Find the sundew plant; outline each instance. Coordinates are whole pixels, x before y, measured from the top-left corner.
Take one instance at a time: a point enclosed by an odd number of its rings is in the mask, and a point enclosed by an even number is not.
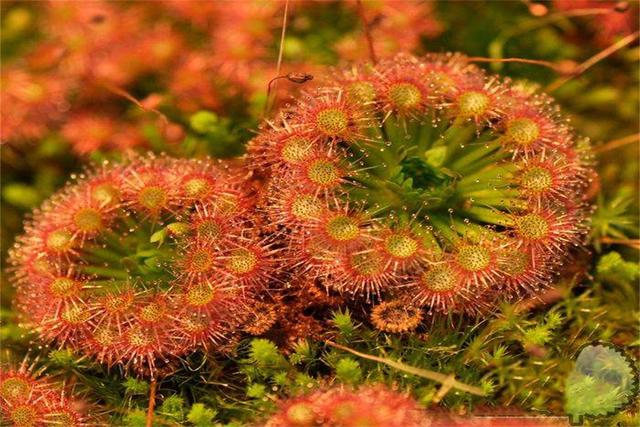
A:
[[[420,59],[401,55],[372,67],[360,66],[343,72],[335,83],[305,95],[283,115],[282,123],[258,136],[250,151],[255,154],[254,164],[269,171],[271,196],[266,209],[287,231],[290,251],[305,274],[314,274],[327,288],[371,299],[385,293],[437,312],[475,312],[497,299],[539,290],[547,284],[557,266],[565,262],[569,251],[581,242],[589,209],[583,193],[592,175],[588,143],[576,137],[548,98],[483,73],[459,55],[433,55]]]
[[[38,330],[43,339],[74,348],[108,365],[119,364],[151,375],[171,358],[199,347],[209,348],[230,337],[245,319],[251,296],[266,289],[273,267],[269,243],[258,235],[259,228],[252,219],[250,193],[242,185],[241,173],[213,162],[150,157],[132,159],[129,164],[103,167],[88,173],[53,196],[34,216],[10,257],[17,281],[16,305],[30,325]]]
[[[547,1],[329,0],[212,1],[180,0],[121,2],[95,1],[3,2],[0,8],[0,166],[0,425],[23,427],[65,426],[188,427],[381,427],[570,425],[638,425],[639,214],[640,20],[637,3],[606,0]]]

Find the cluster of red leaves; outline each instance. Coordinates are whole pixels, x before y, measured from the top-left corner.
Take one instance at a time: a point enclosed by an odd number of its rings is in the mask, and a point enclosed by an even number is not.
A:
[[[264,209],[286,241],[292,271],[353,299],[359,296],[401,300],[435,312],[479,312],[495,306],[496,300],[538,291],[545,286],[583,236],[588,210],[584,198],[591,171],[587,153],[548,97],[525,92],[520,86],[488,76],[458,55],[431,55],[421,59],[402,55],[371,67],[353,67],[326,85],[301,97],[252,142],[249,151],[252,165],[261,173],[266,172],[268,199]],[[397,165],[386,153],[414,151],[417,135],[429,135],[453,153],[445,166],[458,176],[458,203],[432,209],[428,202],[412,205],[411,195],[397,201],[403,190],[386,171]],[[478,148],[466,157],[460,142],[446,142],[465,130],[469,133],[463,143]]]
[[[43,339],[66,345],[109,365],[118,364],[152,374],[160,365],[195,348],[208,348],[232,337],[250,312],[252,297],[265,290],[277,270],[273,260],[276,253],[267,239],[261,236],[258,220],[252,212],[253,195],[240,170],[210,161],[182,160],[149,157],[135,158],[125,165],[107,165],[72,183],[49,199],[27,224],[9,258],[15,267],[17,289],[16,304],[25,321],[39,332]]]

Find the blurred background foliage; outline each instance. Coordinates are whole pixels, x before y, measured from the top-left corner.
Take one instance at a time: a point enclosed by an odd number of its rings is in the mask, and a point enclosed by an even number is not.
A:
[[[480,385],[490,397],[484,399],[442,390],[437,383],[401,372],[324,344],[301,341],[293,353],[284,355],[267,339],[243,343],[231,359],[213,360],[194,354],[195,374],[188,363],[160,385],[161,402],[155,416],[164,425],[244,422],[274,405],[272,400],[331,380],[352,384],[376,380],[408,387],[426,406],[440,402],[456,414],[509,406],[542,413],[564,413],[564,383],[582,346],[599,339],[613,343],[638,360],[638,297],[639,69],[640,50],[637,39],[606,56],[579,75],[571,75],[577,66],[638,31],[638,3],[588,0],[392,2],[363,0],[361,11],[370,25],[376,51],[382,57],[404,50],[416,53],[456,51],[487,60],[478,64],[535,90],[549,89],[580,134],[592,139],[599,173],[591,188],[594,210],[592,245],[580,254],[554,289],[540,301],[527,301],[502,307],[496,315],[472,327],[447,320],[415,336],[389,336],[352,323],[348,313],[336,313],[333,340],[419,368],[454,374],[463,382]],[[357,1],[290,1],[281,70],[277,66],[285,1],[206,2],[163,0],[155,2],[2,2],[2,61],[1,232],[2,279],[7,276],[6,253],[28,212],[88,164],[127,156],[129,152],[150,150],[178,156],[237,157],[263,120],[269,80],[281,76],[273,93],[274,111],[299,90],[314,84],[335,65],[369,60]],[[11,287],[3,280],[0,336],[9,361],[34,353],[54,377],[75,379],[77,390],[106,405],[108,414],[126,425],[144,425],[148,382],[123,377],[63,351],[37,347],[27,332],[20,329],[11,309]],[[501,57],[549,61],[556,69],[529,63],[490,62]],[[635,407],[609,420],[637,426]]]

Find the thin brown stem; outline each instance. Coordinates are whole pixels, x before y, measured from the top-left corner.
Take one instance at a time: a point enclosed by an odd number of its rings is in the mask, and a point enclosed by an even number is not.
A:
[[[599,146],[594,148],[593,151],[594,153],[598,154],[613,150],[636,142],[640,142],[640,133],[630,135],[614,140],[608,142]]]
[[[499,58],[477,57],[470,57],[466,59],[470,62],[502,63],[520,63],[537,65],[549,68],[557,72],[563,72],[561,66],[555,63],[550,61],[540,60],[521,58]]]
[[[534,18],[524,22],[520,25],[500,34],[491,44],[491,50],[495,53],[491,56],[501,57],[506,43],[514,37],[519,36],[557,22],[573,17],[578,17],[602,15],[617,13],[615,8],[589,8],[585,9],[577,9],[566,11],[562,11],[541,16],[534,14]]]
[[[357,0],[357,10],[360,18],[362,22],[364,33],[367,45],[370,59],[374,65],[377,64],[378,60],[375,50],[374,46],[373,39],[371,32],[371,28],[366,18],[364,8],[361,0]]]
[[[272,89],[275,82],[281,79],[286,79],[293,83],[301,84],[313,79],[313,75],[307,73],[293,72],[285,75],[279,75],[271,79],[268,84],[267,99],[269,100]],[[265,109],[265,118],[267,114],[269,112]]]
[[[605,244],[617,244],[627,246],[634,249],[639,250],[640,250],[640,239],[616,239],[608,237],[604,237],[600,239],[600,241]]]
[[[280,41],[278,57],[276,71],[276,75],[280,75],[281,68],[284,49],[284,42],[286,34],[288,14],[288,10],[289,2],[290,1],[286,0],[284,8],[283,17],[282,27]]]
[[[444,385],[449,389],[454,388],[476,395],[483,396],[485,395],[484,391],[478,387],[471,386],[455,380],[451,375],[447,375],[433,371],[413,367],[400,362],[363,353],[357,351],[348,347],[341,345],[331,341],[325,341],[327,345],[331,346],[358,356],[362,358],[378,362],[389,366],[401,371],[442,383]]]
[[[606,58],[616,52],[637,40],[640,36],[640,31],[637,31],[621,39],[617,42],[606,48],[597,54],[586,60],[575,68],[575,72],[568,76],[560,78],[549,85],[546,89],[547,92],[551,92],[556,90],[575,77],[580,75],[590,68]]]
[[[265,108],[263,114],[264,118],[269,114],[272,106],[272,84],[285,76],[281,76],[281,68],[283,56],[284,48],[284,42],[286,34],[288,16],[289,0],[285,0],[283,15],[281,34],[280,39],[278,56],[276,68],[276,77],[270,80],[268,84],[267,93],[267,98],[265,104]]]
[[[274,84],[277,80],[287,78],[287,76],[285,75],[278,75],[270,80],[268,84],[267,97],[267,102],[269,101],[270,97],[273,87]]]
[[[153,419],[156,400],[157,380],[153,378],[150,385],[149,401],[148,405],[146,421],[146,427],[152,427],[153,423]]]

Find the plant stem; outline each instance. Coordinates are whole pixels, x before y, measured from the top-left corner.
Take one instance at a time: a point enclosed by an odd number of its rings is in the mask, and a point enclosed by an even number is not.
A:
[[[278,57],[276,67],[276,76],[282,75],[280,74],[284,49],[284,43],[287,27],[289,1],[285,0],[280,40],[279,47]],[[278,77],[276,79],[272,79],[268,84],[267,93],[263,114],[263,118],[267,117],[269,114],[273,104],[272,99],[272,83],[278,79]]]
[[[636,142],[640,142],[640,133],[630,135],[614,140],[608,142],[602,145],[595,147],[593,150],[594,153],[599,154],[625,146]]]
[[[154,378],[151,379],[150,389],[149,402],[147,412],[146,427],[152,427],[153,423],[154,409],[155,408],[156,396],[157,380]]]
[[[628,45],[632,43],[640,37],[640,32],[638,31],[629,35],[603,50],[582,63],[576,68],[575,72],[568,76],[558,79],[545,88],[545,92],[553,92],[575,77],[578,76],[602,60]]]

